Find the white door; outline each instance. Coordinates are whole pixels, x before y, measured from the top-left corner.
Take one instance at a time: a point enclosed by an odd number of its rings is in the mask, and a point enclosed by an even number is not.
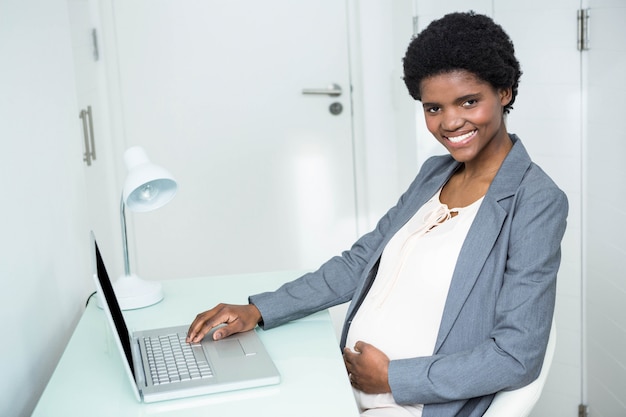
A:
[[[624,255],[626,251],[624,212],[626,197],[624,193],[626,174],[623,158],[626,153],[626,130],[615,126],[622,125],[626,108],[623,98],[626,91],[626,42],[626,26],[626,1],[589,0],[588,4],[589,10],[589,50],[585,52],[587,97],[586,109],[587,115],[585,169],[586,186],[584,209],[586,224],[584,241],[586,258],[585,272],[586,306],[586,370],[584,403],[589,406],[589,417],[616,416],[626,416],[626,313],[626,274],[624,270]]]
[[[143,278],[172,278],[212,274],[270,270],[313,268],[329,257],[349,247],[356,237],[356,224],[346,1],[320,0],[314,2],[235,0],[113,0],[121,98],[119,103],[123,117],[125,146],[139,144],[145,147],[151,160],[168,168],[179,182],[179,193],[171,203],[155,212],[130,215],[131,264]],[[335,83],[342,95],[303,94],[304,89],[326,89]]]
[[[566,417],[577,414],[581,402],[582,368],[581,350],[584,343],[580,318],[582,313],[581,220],[581,191],[582,130],[580,115],[582,111],[581,70],[581,54],[577,47],[577,13],[581,0],[566,0],[555,2],[532,0],[513,2],[498,0],[494,2],[494,17],[511,36],[523,71],[517,100],[507,122],[508,131],[518,134],[535,162],[539,164],[566,193],[569,200],[568,226],[562,243],[562,259],[557,281],[556,312],[557,343],[553,363],[541,398],[530,416]]]

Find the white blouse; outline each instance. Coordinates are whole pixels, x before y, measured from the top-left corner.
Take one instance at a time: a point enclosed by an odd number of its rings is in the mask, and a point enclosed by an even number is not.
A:
[[[360,340],[368,343],[383,351],[391,360],[432,355],[434,348],[450,283],[461,247],[483,199],[478,200],[467,207],[450,209],[439,201],[440,189],[392,238],[383,251],[377,276],[368,294],[354,317],[348,333],[346,346],[353,348],[355,343]],[[421,416],[423,405],[401,406],[396,404],[391,394],[379,394],[373,395],[354,390],[355,396],[361,410],[384,408],[386,412],[374,414],[389,416]],[[452,218],[452,212],[458,213]]]

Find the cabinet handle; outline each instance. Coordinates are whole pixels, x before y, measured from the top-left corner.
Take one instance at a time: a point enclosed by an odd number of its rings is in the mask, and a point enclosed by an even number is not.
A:
[[[94,133],[92,114],[92,110],[91,106],[88,106],[87,112],[89,125],[90,145],[91,160],[96,160],[95,140]]]
[[[93,124],[92,111],[91,106],[87,106],[87,110],[81,110],[79,116],[81,118],[83,127],[84,143],[85,152],[84,153],[83,160],[89,167],[92,161],[96,160],[95,143]]]

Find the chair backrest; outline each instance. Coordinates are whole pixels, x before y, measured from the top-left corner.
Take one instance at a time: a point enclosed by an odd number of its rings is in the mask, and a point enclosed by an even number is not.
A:
[[[490,406],[482,417],[527,417],[535,406],[541,394],[551,366],[554,354],[556,342],[556,329],[554,321],[553,321],[541,371],[537,379],[524,387],[511,391],[501,391],[496,394]]]

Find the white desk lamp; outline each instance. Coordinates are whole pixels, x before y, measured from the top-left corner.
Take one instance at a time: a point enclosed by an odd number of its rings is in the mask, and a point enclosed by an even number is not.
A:
[[[177,184],[170,173],[161,167],[150,162],[144,149],[138,145],[125,150],[124,158],[128,173],[121,197],[120,210],[124,263],[124,274],[113,285],[119,303],[122,310],[137,309],[152,305],[163,299],[162,285],[158,282],[144,280],[130,272],[125,211],[125,206],[135,212],[145,212],[157,209],[168,203],[174,196],[177,190]]]

